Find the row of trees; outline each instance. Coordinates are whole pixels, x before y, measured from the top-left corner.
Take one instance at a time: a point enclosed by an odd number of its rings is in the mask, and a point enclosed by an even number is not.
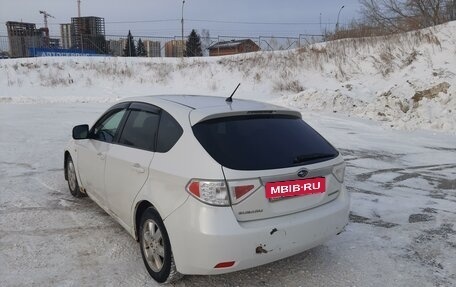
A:
[[[135,46],[134,40],[130,30],[129,30],[125,47],[123,50],[123,56],[130,57],[134,57],[138,56],[142,57],[147,56],[147,54],[144,43],[142,42],[141,38],[139,38],[137,46]]]
[[[185,43],[186,46],[184,52],[184,57],[194,57],[203,56],[202,48],[201,39],[200,35],[193,29],[187,38],[187,40]],[[129,30],[125,47],[123,50],[123,56],[130,57],[137,57],[135,56],[142,57],[147,56],[147,52],[145,46],[143,42],[140,37],[136,46],[133,36]],[[204,32],[209,36],[206,37],[210,38],[208,32]]]
[[[437,25],[452,20],[456,20],[456,0],[369,0],[360,0],[362,14],[368,22],[375,25],[386,29],[393,32],[417,29]]]
[[[326,40],[346,38],[385,35],[395,33],[419,29],[436,25],[449,21],[456,20],[456,0],[359,0],[361,7],[361,20],[354,21],[347,26],[332,33],[326,33]]]

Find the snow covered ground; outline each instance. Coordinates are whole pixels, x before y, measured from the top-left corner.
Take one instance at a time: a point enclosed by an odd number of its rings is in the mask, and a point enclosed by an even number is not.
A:
[[[159,58],[106,58],[100,57],[78,58],[39,58],[0,60],[0,102],[26,103],[73,102],[105,102],[136,95],[181,93],[212,94],[228,96],[238,83],[242,83],[236,97],[276,100],[284,104],[315,111],[338,112],[381,121],[386,126],[405,130],[426,129],[456,133],[456,25],[455,21],[440,26],[393,36],[342,40],[319,44],[290,51],[253,53],[228,57],[185,58],[181,59]]]
[[[331,113],[317,113],[303,110],[303,117],[343,152],[348,164],[346,182],[352,196],[351,216],[346,231],[323,245],[293,257],[253,269],[219,276],[187,276],[175,286],[456,286],[456,135],[424,131],[400,131],[387,128],[368,120],[362,120]],[[138,244],[110,217],[88,198],[76,199],[71,196],[63,177],[63,147],[70,136],[72,126],[82,123],[91,123],[110,105],[105,103],[4,104],[0,104],[0,236],[0,278],[2,286],[158,286],[148,275],[143,265]]]

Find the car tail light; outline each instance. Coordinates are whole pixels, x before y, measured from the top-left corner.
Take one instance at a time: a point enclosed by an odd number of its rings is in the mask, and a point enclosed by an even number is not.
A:
[[[332,172],[336,178],[339,182],[343,183],[344,179],[345,171],[345,163],[343,163],[338,165],[337,165],[333,167],[333,171]]]
[[[228,184],[231,197],[232,204],[236,204],[240,202],[246,198],[251,194],[257,190],[261,185],[260,181],[257,179],[250,179],[250,180],[228,181]]]
[[[228,206],[229,204],[228,191],[226,186],[225,181],[216,181],[198,180],[194,179],[196,180],[191,180],[188,184],[186,188],[189,193],[201,201],[208,204],[220,206]]]

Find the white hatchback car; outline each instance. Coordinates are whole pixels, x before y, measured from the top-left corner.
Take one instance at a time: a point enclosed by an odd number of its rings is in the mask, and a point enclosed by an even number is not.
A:
[[[138,241],[146,268],[157,282],[169,282],[177,279],[182,274],[220,274],[257,266],[296,254],[316,246],[342,231],[348,221],[349,195],[344,186],[345,164],[339,152],[320,135],[301,119],[301,113],[281,107],[253,101],[241,100],[226,101],[220,97],[172,95],[131,98],[110,107],[90,129],[87,125],[75,126],[64,156],[65,174],[71,193],[78,198],[87,195],[112,216]]]

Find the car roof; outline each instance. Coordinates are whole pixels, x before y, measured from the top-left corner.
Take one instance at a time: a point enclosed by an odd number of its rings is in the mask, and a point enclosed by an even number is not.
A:
[[[226,102],[226,97],[196,95],[157,95],[153,96],[147,96],[122,99],[125,101],[135,101],[149,103],[161,107],[170,113],[190,112],[190,119],[192,124],[211,118],[245,114],[260,113],[269,113],[288,114],[297,116],[301,116],[299,112],[283,107],[267,103],[243,99],[237,99],[234,97],[232,102]]]

